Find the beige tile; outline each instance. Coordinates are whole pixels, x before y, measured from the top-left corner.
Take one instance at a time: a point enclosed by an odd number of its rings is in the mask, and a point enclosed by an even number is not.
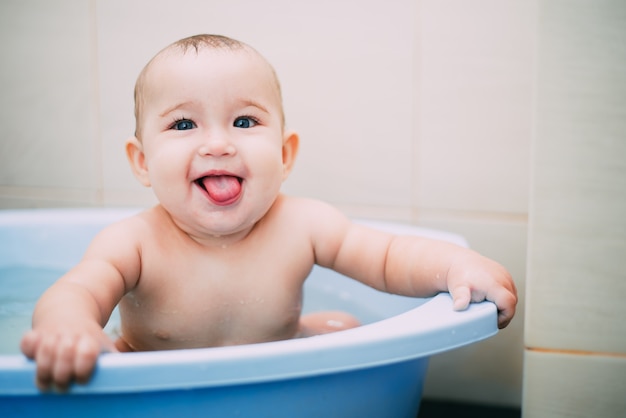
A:
[[[431,214],[420,219],[419,225],[458,233],[466,237],[471,248],[503,264],[511,273],[515,280],[519,295],[516,317],[509,326],[488,340],[435,356],[431,359],[424,390],[425,397],[491,404],[497,404],[517,407],[521,404],[522,386],[525,278],[526,242],[526,225],[523,220],[475,219],[437,215]]]
[[[89,2],[80,0],[44,1],[0,1],[0,54],[3,58],[0,73],[0,97],[2,136],[0,140],[0,185],[17,187],[90,188],[97,186],[99,164],[97,163],[95,107],[96,100],[93,67],[93,20]]]
[[[122,207],[126,206],[137,207],[151,207],[157,204],[158,202],[151,189],[143,187],[137,190],[111,189],[105,190],[102,197],[103,204],[106,206]]]
[[[618,2],[587,3],[579,1],[565,7],[556,2],[543,2],[538,82],[537,131],[533,155],[533,192],[530,229],[528,298],[526,345],[533,347],[626,353],[626,305],[623,300],[626,289],[626,266],[623,261],[626,250],[626,144],[626,100],[626,50],[623,46],[626,41],[626,29],[621,18],[626,12],[626,4]]]
[[[352,218],[398,222],[411,223],[412,219],[412,210],[410,207],[394,206],[361,205],[351,205],[337,204],[336,207],[346,215]]]
[[[524,418],[610,418],[623,417],[626,409],[626,357],[614,357],[597,355],[572,355],[544,352],[526,351],[524,371],[524,395],[522,411]]]
[[[94,189],[70,189],[43,187],[39,188],[27,187],[29,188],[0,186],[0,209],[38,208],[55,207],[85,207],[94,206],[99,203],[99,197]]]
[[[510,335],[504,335],[511,330],[505,330],[490,339],[433,356],[430,360],[423,391],[424,398],[476,404],[495,405],[519,408],[521,404],[522,390],[522,348],[516,345],[512,348]]]
[[[290,40],[277,41],[270,54],[282,79],[288,125],[301,133],[302,148],[294,172],[285,187],[286,192],[319,198],[343,205],[406,207],[411,205],[412,158],[413,136],[412,107],[413,33],[414,15],[411,1],[359,2],[356,8],[352,2],[331,2],[291,3],[286,7],[288,23],[280,25]],[[323,22],[324,30],[319,30],[319,22]]]
[[[418,28],[419,61],[417,87],[416,110],[418,146],[415,151],[416,199],[421,208],[526,213],[529,189],[529,161],[532,113],[532,77],[536,17],[534,2],[503,2],[495,0],[476,1],[420,1]]]

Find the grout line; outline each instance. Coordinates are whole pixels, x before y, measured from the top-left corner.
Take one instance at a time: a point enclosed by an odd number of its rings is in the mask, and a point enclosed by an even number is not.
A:
[[[423,209],[425,208],[413,208],[416,213],[415,217],[420,220],[448,220],[453,219],[457,220],[478,221],[498,221],[503,222],[526,223],[528,222],[528,213],[499,212],[495,211],[469,210],[455,209],[433,208]]]
[[[91,0],[89,8],[91,17],[90,28],[90,42],[91,46],[90,63],[92,71],[91,77],[92,89],[92,115],[94,123],[93,134],[93,152],[94,166],[96,181],[95,199],[98,206],[104,204],[104,172],[102,131],[101,120],[101,105],[99,63],[98,58],[99,54],[98,41],[98,28],[97,5],[96,0]]]
[[[346,213],[364,217],[371,216],[378,218],[389,218],[389,220],[408,221],[418,224],[423,222],[454,221],[463,222],[467,221],[472,222],[496,222],[522,224],[525,225],[528,221],[528,213],[513,213],[490,211],[443,209],[424,209],[408,205],[403,205],[389,206],[332,201],[330,202]]]
[[[591,356],[608,357],[615,358],[626,359],[626,353],[622,353],[602,352],[583,350],[569,349],[553,349],[549,348],[533,347],[525,346],[525,350],[539,353],[552,354],[570,355],[581,356]]]
[[[422,40],[422,25],[420,24],[421,16],[421,1],[413,2],[412,12],[412,17],[413,21],[411,49],[412,57],[412,78],[411,101],[412,105],[411,148],[411,162],[410,166],[411,174],[411,207],[418,207],[421,195],[420,192],[420,173],[415,162],[418,162],[421,151],[422,140],[421,131],[421,93],[422,86],[421,82],[422,64],[421,60]],[[416,223],[418,219],[412,210],[410,216],[411,222]]]
[[[69,198],[86,196],[94,192],[93,187],[63,187],[23,186],[8,186],[0,185],[0,196],[16,198],[54,198],[57,196],[61,196],[61,198]]]

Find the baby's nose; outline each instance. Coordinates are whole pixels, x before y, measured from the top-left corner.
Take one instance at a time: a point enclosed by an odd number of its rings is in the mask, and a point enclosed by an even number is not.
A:
[[[236,148],[225,133],[214,134],[208,135],[203,144],[199,147],[198,151],[200,155],[207,156],[219,156],[232,155],[236,153]]]

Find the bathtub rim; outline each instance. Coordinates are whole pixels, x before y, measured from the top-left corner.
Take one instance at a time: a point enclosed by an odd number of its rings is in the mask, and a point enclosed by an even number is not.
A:
[[[96,372],[88,385],[73,385],[69,392],[80,394],[128,393],[143,391],[153,391],[200,388],[246,384],[301,378],[368,368],[428,357],[485,339],[497,333],[495,304],[489,302],[473,303],[467,311],[453,312],[450,295],[442,293],[406,313],[347,331],[301,339],[238,346],[135,353],[105,353],[100,356]],[[0,397],[7,395],[34,395],[39,393],[34,384],[35,363],[19,354],[0,356]]]
[[[472,304],[466,311],[454,312],[449,294],[443,293],[428,299],[421,305],[402,314],[351,330],[303,339],[226,347],[135,353],[114,353],[101,355],[96,372],[88,385],[73,385],[69,392],[80,394],[128,393],[142,391],[153,391],[200,388],[246,384],[308,377],[380,366],[427,357],[485,339],[497,333],[497,309],[491,301]],[[99,222],[106,211],[105,221],[114,221],[122,215],[126,216],[142,209],[39,209],[12,211],[0,211],[0,224],[23,222],[33,225],[33,216],[48,214],[57,222],[91,222],[96,215]],[[35,364],[21,355],[0,355],[0,396],[33,395],[40,393],[33,383]],[[372,226],[384,224],[411,232],[428,230],[399,223],[361,221]],[[458,244],[462,245],[464,240],[456,235]],[[49,223],[51,218],[47,217],[44,223]]]

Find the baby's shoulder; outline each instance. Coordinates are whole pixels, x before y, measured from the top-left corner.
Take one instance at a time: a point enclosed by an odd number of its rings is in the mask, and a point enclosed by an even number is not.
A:
[[[295,223],[303,223],[314,226],[319,223],[325,223],[334,219],[342,221],[346,219],[342,212],[330,204],[320,200],[309,198],[280,195],[270,212],[272,217],[276,218],[277,222],[284,222],[288,220]]]
[[[273,229],[285,228],[293,232],[299,231],[313,239],[329,235],[334,236],[337,232],[345,229],[350,223],[349,219],[338,209],[329,203],[316,199],[284,196],[282,195],[272,209],[269,219]]]
[[[280,195],[276,202],[275,208],[288,213],[304,215],[312,217],[327,216],[330,214],[340,214],[341,212],[335,207],[329,203],[318,199],[303,197],[297,197],[284,195]]]
[[[100,231],[100,236],[111,237],[115,237],[129,241],[140,240],[148,234],[152,233],[156,229],[162,228],[165,223],[161,215],[153,208],[138,213],[108,225]]]

